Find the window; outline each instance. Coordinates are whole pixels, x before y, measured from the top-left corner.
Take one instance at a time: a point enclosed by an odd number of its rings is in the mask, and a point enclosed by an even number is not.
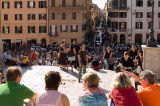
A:
[[[78,25],[71,25],[71,32],[78,32]]]
[[[141,12],[136,12],[136,18],[143,18],[143,13]]]
[[[39,14],[39,20],[46,20],[46,14]]]
[[[118,29],[118,22],[111,22],[111,28],[114,33],[115,29]]]
[[[159,23],[159,30],[160,28],[160,21]]]
[[[136,6],[139,7],[143,6],[143,0],[136,0]]]
[[[15,26],[15,33],[22,33],[22,26]]]
[[[158,7],[160,7],[160,0],[158,3]]]
[[[158,12],[158,18],[160,18],[160,12]]]
[[[147,18],[151,18],[152,17],[152,13],[151,12],[147,12]]]
[[[127,8],[127,0],[120,0],[120,8],[124,9]]]
[[[62,7],[66,7],[66,0],[62,0]]]
[[[14,7],[17,8],[22,8],[22,1],[15,1]]]
[[[119,29],[126,29],[127,23],[125,22],[119,22]]]
[[[46,8],[46,1],[39,1],[39,8]]]
[[[9,1],[2,1],[2,9],[5,9],[10,8],[10,4]]]
[[[57,26],[50,26],[50,35],[53,36],[57,36],[58,35],[57,30]]]
[[[152,6],[151,0],[148,0],[147,2],[147,6],[150,7]]]
[[[22,14],[15,14],[15,20],[22,20]]]
[[[73,3],[73,7],[76,7],[76,0],[73,0],[72,3]]]
[[[62,20],[65,20],[66,18],[66,13],[64,12],[62,12]]]
[[[28,33],[35,33],[35,26],[28,26]]]
[[[39,26],[39,33],[46,33],[47,32],[46,29],[47,29],[46,26]]]
[[[152,23],[150,22],[148,22],[148,29],[151,29]]]
[[[127,13],[125,12],[119,12],[119,18],[127,18]]]
[[[76,12],[73,12],[72,15],[72,19],[75,20],[76,20]]]
[[[28,8],[35,8],[35,1],[29,1],[27,2]]]
[[[52,15],[51,19],[52,17],[52,20],[55,20],[55,13],[53,11]]]
[[[8,14],[4,14],[4,20],[8,20]]]
[[[2,33],[5,34],[9,34],[10,32],[10,27],[8,26],[2,26]]]
[[[51,0],[51,6],[54,7],[55,7],[55,0]]]
[[[136,29],[143,29],[143,22],[136,22]]]
[[[60,27],[60,31],[63,32],[67,32],[68,30],[68,26],[66,25],[61,25]]]
[[[35,20],[35,14],[28,14],[28,20]]]
[[[109,17],[116,18],[118,18],[118,12],[109,12]]]

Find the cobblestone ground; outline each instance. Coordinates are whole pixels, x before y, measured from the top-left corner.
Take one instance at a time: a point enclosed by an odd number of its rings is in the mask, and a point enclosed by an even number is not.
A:
[[[31,66],[33,67],[29,67],[23,68],[22,74],[23,73],[21,84],[23,84],[25,85],[34,91],[38,93],[42,93],[45,89],[45,85],[44,78],[45,74],[51,70],[60,72],[60,73],[62,77],[62,83],[59,88],[59,91],[67,95],[69,99],[71,106],[78,106],[78,99],[79,93],[83,90],[83,86],[82,82],[80,83],[78,83],[78,72],[75,68],[73,73],[69,71],[67,72],[60,70],[60,68],[55,66]],[[107,96],[112,89],[113,87],[113,81],[116,75],[117,74],[113,71],[101,69],[100,71],[95,71],[90,68],[87,68],[87,72],[96,72],[99,76],[101,80],[100,81],[100,87],[104,88],[106,92],[106,94]]]

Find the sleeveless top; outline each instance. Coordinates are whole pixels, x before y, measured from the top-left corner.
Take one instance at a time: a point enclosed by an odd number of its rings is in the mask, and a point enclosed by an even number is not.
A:
[[[105,59],[109,59],[110,57],[111,52],[110,50],[109,54],[107,50],[105,53]]]
[[[107,98],[105,94],[105,92],[102,88],[98,88],[98,92],[94,94],[91,93],[87,90],[83,92],[82,93],[80,97],[79,96],[79,101],[81,106],[108,106]]]
[[[63,106],[61,100],[61,96],[63,95],[59,92],[54,90],[47,90],[47,91],[40,95],[37,101],[36,106]]]

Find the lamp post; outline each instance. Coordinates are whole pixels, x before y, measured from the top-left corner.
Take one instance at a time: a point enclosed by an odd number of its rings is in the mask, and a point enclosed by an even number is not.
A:
[[[151,31],[149,37],[147,41],[147,44],[145,44],[149,47],[157,47],[157,42],[154,38],[154,0],[151,0],[152,10],[152,16],[151,27]]]

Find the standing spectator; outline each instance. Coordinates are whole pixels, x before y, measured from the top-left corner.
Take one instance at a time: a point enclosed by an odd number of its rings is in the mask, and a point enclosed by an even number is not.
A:
[[[101,88],[97,86],[99,86],[99,82],[100,80],[97,74],[95,73],[87,73],[83,76],[82,80],[83,78],[84,88],[83,92],[81,92],[79,99],[80,105],[83,106],[108,106],[107,98],[105,94],[105,91]]]
[[[121,59],[120,62],[122,65],[122,67],[123,69],[128,71],[131,72],[134,66],[134,63],[132,58],[130,58],[129,54],[130,53],[126,51],[125,53],[124,51],[124,55]]]
[[[134,59],[135,59],[135,58],[138,54],[137,53],[137,49],[135,45],[132,45],[131,50],[129,52],[131,58]]]
[[[46,90],[43,94],[42,93],[39,97],[36,104],[38,105],[36,106],[70,106],[68,98],[65,94],[62,94],[62,93],[58,91],[58,88],[61,82],[61,77],[59,73],[60,72],[51,71],[49,72],[45,75],[45,86]]]
[[[106,49],[106,51],[105,51],[103,56],[103,60],[106,66],[106,69],[110,68],[109,67],[108,68],[109,64],[108,65],[109,61],[112,57],[111,47],[110,49],[109,45]]]
[[[72,68],[71,68],[71,71],[73,71],[73,68],[75,63],[75,55],[76,55],[76,51],[75,51],[75,48],[72,47],[68,48],[68,50],[67,49],[68,65],[71,66]],[[67,69],[69,69],[67,68]],[[68,66],[67,66],[68,67]]]
[[[79,52],[78,58],[79,64],[79,81],[80,83],[82,69],[83,67],[83,73],[86,73],[86,66],[88,66],[88,53],[86,49],[86,47],[84,43],[82,43],[82,47],[80,51]]]
[[[76,56],[75,64],[75,68],[78,68],[79,67],[78,60],[78,55],[80,48],[76,41],[73,41],[73,48],[75,48],[76,54],[75,58]]]
[[[68,71],[66,68],[67,64],[67,57],[65,45],[65,44],[64,40],[60,46],[60,49],[58,59],[58,64],[61,66],[59,67],[65,70]]]
[[[116,106],[142,106],[137,94],[136,91],[132,85],[131,81],[130,80],[126,74],[121,72],[122,73],[118,73],[114,81],[113,87],[114,85],[114,87],[109,96],[109,98],[113,99],[113,101],[115,105]]]
[[[28,99],[26,98],[33,100],[34,103],[37,98],[37,94],[30,90],[30,89],[23,85],[20,85],[20,82],[22,77],[21,73],[21,69],[17,67],[9,67],[7,70],[6,75],[7,79],[7,83],[5,84],[0,85],[0,106],[23,106],[23,103],[24,99]]]
[[[136,76],[136,75],[123,70],[121,71],[123,71],[130,76],[134,78],[141,83],[142,87],[142,90],[141,90],[137,92],[138,94],[138,96],[144,106],[160,106],[160,100],[159,102],[160,92],[160,85],[158,84],[157,83],[158,78],[157,74],[153,73],[152,71],[146,70],[141,72],[140,75],[141,76]]]

